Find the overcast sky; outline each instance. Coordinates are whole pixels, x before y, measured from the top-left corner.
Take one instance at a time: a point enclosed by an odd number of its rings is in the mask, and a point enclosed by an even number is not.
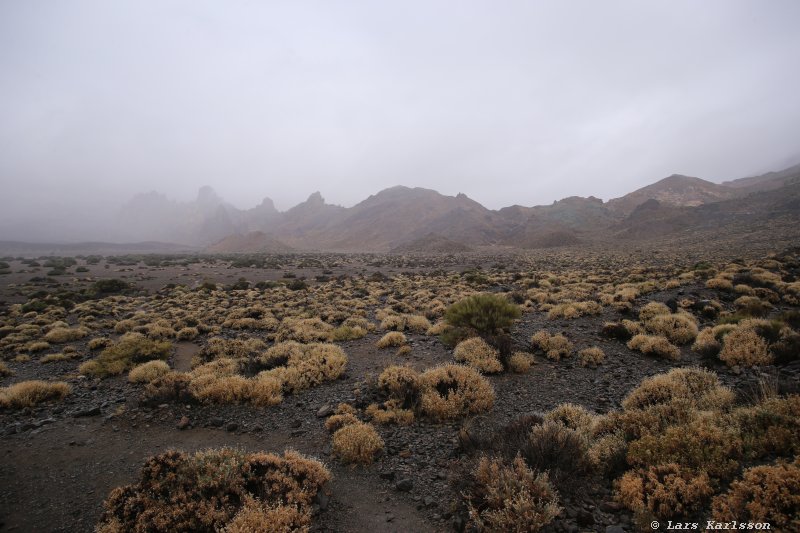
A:
[[[569,195],[615,197],[676,172],[718,181],[780,169],[800,161],[800,2],[795,0],[649,1],[366,1],[71,1],[5,0],[0,3],[0,181],[5,219],[62,204],[99,210],[120,204],[136,193],[157,190],[179,200],[192,199],[201,185],[210,185],[237,207],[252,207],[269,195],[283,211],[319,189],[328,202],[349,206],[386,187],[399,184],[432,188],[451,196],[461,191],[489,207],[545,204]]]

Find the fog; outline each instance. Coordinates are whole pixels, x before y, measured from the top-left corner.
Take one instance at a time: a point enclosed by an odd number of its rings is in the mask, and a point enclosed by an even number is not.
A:
[[[284,211],[319,190],[329,203],[350,206],[383,189],[397,184],[426,187],[451,195],[462,192],[492,209],[514,204],[541,205],[571,195],[614,198],[676,172],[719,181],[777,170],[800,161],[800,31],[799,1],[662,1],[486,2],[464,1],[347,2],[71,1],[5,0],[0,8],[0,239],[114,239],[104,222],[135,194],[155,190],[181,202],[195,198],[199,186],[211,185],[225,200],[240,208],[251,208],[268,196]]]

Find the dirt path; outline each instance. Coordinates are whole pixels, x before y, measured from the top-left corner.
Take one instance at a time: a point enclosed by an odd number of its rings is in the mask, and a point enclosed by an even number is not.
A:
[[[113,487],[135,482],[139,470],[146,458],[172,448],[190,451],[211,447],[232,446],[251,451],[259,450],[280,451],[287,447],[297,447],[297,442],[287,434],[274,432],[258,437],[246,434],[232,434],[222,430],[200,428],[183,431],[171,430],[162,427],[138,428],[114,426],[99,419],[83,419],[75,422],[67,420],[50,424],[26,434],[2,438],[0,442],[3,458],[0,462],[0,530],[22,532],[91,531],[102,512],[102,502]],[[335,480],[330,484],[331,501],[328,509],[322,512],[315,520],[320,529],[338,531],[433,532],[422,514],[409,504],[396,498],[359,470],[331,465]]]

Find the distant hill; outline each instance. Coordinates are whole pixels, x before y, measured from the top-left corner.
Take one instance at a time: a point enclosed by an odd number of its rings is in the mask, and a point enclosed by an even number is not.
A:
[[[612,211],[627,215],[633,212],[638,206],[651,199],[656,200],[661,204],[672,206],[696,206],[727,199],[736,196],[736,191],[727,186],[713,183],[699,178],[680,175],[672,175],[657,182],[632,192],[620,198],[612,199],[607,202],[607,207]]]
[[[570,197],[546,205],[534,206],[516,205],[492,211],[464,194],[449,196],[427,188],[398,186],[382,190],[350,208],[328,204],[319,192],[312,193],[307,200],[286,211],[278,211],[269,197],[252,209],[241,210],[227,203],[208,187],[202,187],[193,201],[176,202],[156,192],[137,195],[121,209],[116,220],[108,224],[111,233],[128,242],[153,241],[178,242],[213,252],[240,252],[306,250],[347,252],[360,251],[420,250],[448,252],[497,245],[528,249],[577,245],[610,239],[641,239],[691,230],[695,226],[710,227],[722,220],[745,220],[749,217],[795,216],[791,202],[793,187],[800,182],[800,165],[780,171],[716,184],[696,177],[673,175],[607,202],[593,197]]]
[[[239,234],[230,235],[213,244],[206,247],[205,251],[211,253],[280,253],[289,252],[293,250],[292,248],[270,235],[263,232],[255,231],[243,235]]]
[[[17,255],[21,256],[40,255],[110,255],[133,254],[160,254],[195,253],[199,251],[199,247],[180,244],[157,242],[119,243],[97,242],[59,243],[35,243],[16,241],[0,241],[0,255]]]
[[[460,253],[472,251],[472,248],[464,244],[430,232],[428,235],[403,244],[391,250],[394,253]]]

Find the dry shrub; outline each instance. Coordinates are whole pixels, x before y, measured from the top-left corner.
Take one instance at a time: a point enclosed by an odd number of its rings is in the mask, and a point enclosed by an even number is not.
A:
[[[281,323],[276,332],[276,341],[285,341],[292,340],[307,343],[311,342],[328,341],[334,327],[318,318],[285,318]]]
[[[412,351],[412,350],[411,346],[407,345],[402,345],[397,350],[395,355],[399,357],[405,356],[409,355]]]
[[[513,353],[508,360],[508,365],[510,370],[515,373],[527,373],[534,362],[533,358],[529,353],[517,351]]]
[[[625,473],[617,483],[618,499],[623,505],[639,514],[649,511],[654,516],[661,519],[690,518],[703,509],[707,504],[714,492],[708,476],[705,472],[697,472],[674,463],[666,463]]]
[[[340,414],[335,414],[327,418],[325,422],[325,428],[331,433],[333,433],[344,427],[344,426],[360,422],[360,420],[352,413],[338,413]]]
[[[743,324],[727,334],[723,339],[722,348],[719,354],[719,358],[729,366],[744,366],[749,367],[768,364],[772,363],[772,357],[769,352],[767,341],[758,334],[755,329]]]
[[[152,405],[158,405],[172,401],[183,404],[195,402],[197,400],[192,394],[189,388],[191,381],[189,374],[184,373],[170,372],[152,381],[146,385],[143,397],[145,403]]]
[[[431,326],[426,332],[426,335],[433,336],[440,335],[444,333],[448,329],[452,327],[448,323],[444,321],[440,321]]]
[[[706,288],[715,290],[724,291],[728,292],[733,290],[733,284],[730,280],[718,277],[707,280],[705,284]]]
[[[419,315],[408,315],[406,318],[406,328],[412,331],[419,333],[425,333],[431,328],[431,324],[429,320],[425,316]]]
[[[128,374],[128,381],[135,383],[148,383],[170,372],[170,367],[165,361],[155,360],[134,367]]]
[[[493,373],[502,372],[503,366],[498,357],[499,355],[497,351],[479,337],[474,337],[463,341],[456,345],[454,352],[454,357],[457,362],[462,362],[479,371],[485,373]]]
[[[102,377],[121,374],[136,364],[156,359],[166,359],[169,355],[172,348],[171,342],[163,341],[157,341],[147,338],[142,334],[133,332],[124,334],[119,341],[104,349],[97,358],[83,363],[78,369],[81,374]]]
[[[26,350],[31,353],[34,353],[46,350],[50,348],[50,344],[45,341],[40,341],[36,342],[33,342],[26,345]]]
[[[722,341],[725,335],[736,329],[736,326],[732,324],[723,324],[708,328],[705,328],[698,334],[692,347],[692,350],[707,358],[715,358],[719,353],[722,348]]]
[[[379,424],[385,424],[408,425],[412,424],[415,420],[414,411],[410,409],[406,409],[402,407],[402,402],[397,399],[391,399],[380,405],[374,403],[369,405],[364,413],[373,421]]]
[[[757,466],[745,470],[741,479],[734,481],[727,493],[715,497],[712,504],[712,514],[715,520],[727,522],[735,520],[739,522],[769,522],[773,529],[785,531],[797,531],[800,526],[800,516],[797,511],[800,507],[800,460],[796,460],[792,463],[779,462],[772,465]]]
[[[584,367],[591,366],[601,365],[605,358],[605,355],[602,349],[598,347],[590,347],[579,351],[578,353],[580,365]]]
[[[324,382],[339,378],[344,371],[348,360],[344,351],[338,345],[326,343],[300,344],[293,341],[275,344],[262,357],[260,362],[272,368],[260,373],[258,377],[262,378],[266,376],[277,379],[282,385],[284,392],[293,393],[316,386]]]
[[[108,346],[112,343],[111,339],[104,337],[92,338],[88,343],[88,348],[94,351]]]
[[[176,336],[178,340],[186,341],[195,339],[199,334],[198,328],[194,327],[184,327],[177,331]]]
[[[669,342],[665,337],[641,334],[637,334],[627,343],[627,347],[632,350],[638,351],[646,355],[652,355],[671,360],[680,360],[680,350]]]
[[[254,338],[244,339],[239,338],[231,339],[227,339],[219,337],[212,337],[208,341],[199,354],[201,360],[208,361],[225,358],[234,359],[251,358],[256,356],[267,347],[265,343],[259,339]]]
[[[354,340],[362,338],[367,335],[367,330],[359,326],[350,326],[342,325],[330,331],[329,340],[336,342],[340,342],[350,340]]]
[[[309,531],[311,524],[311,510],[306,507],[302,507],[295,505],[268,505],[248,495],[244,497],[244,502],[241,508],[229,523],[224,528],[220,529],[220,533],[257,533],[264,531],[265,525],[269,523],[269,531],[276,533],[292,533],[298,531]]]
[[[422,385],[420,374],[412,368],[405,366],[398,366],[394,365],[386,368],[378,377],[377,384],[380,390],[392,399],[397,401],[398,405],[403,409],[415,410],[419,408]]]
[[[64,353],[59,353],[49,354],[44,356],[39,359],[39,362],[43,364],[54,362],[64,361],[73,359],[79,356],[79,354],[75,352],[66,352]]]
[[[587,436],[591,434],[597,419],[596,415],[580,405],[569,403],[562,403],[544,415],[544,421],[558,422],[566,427],[577,431]]]
[[[602,311],[602,307],[599,303],[592,301],[583,301],[579,302],[569,302],[558,304],[549,309],[548,314],[548,319],[555,319],[559,318],[572,319],[587,315],[594,315],[598,314]]]
[[[664,405],[680,401],[686,401],[691,408],[702,410],[718,410],[726,408],[733,403],[734,395],[732,391],[722,385],[717,375],[707,370],[698,368],[675,368],[666,373],[653,376],[642,381],[640,385],[629,393],[622,401],[622,407],[626,410],[644,409],[657,405]]]
[[[641,308],[638,316],[641,322],[645,323],[660,315],[668,315],[672,313],[669,307],[663,303],[659,302],[650,302]]]
[[[742,454],[742,443],[737,431],[733,428],[715,423],[716,415],[698,417],[690,423],[668,427],[661,434],[647,434],[629,444],[627,459],[632,466],[645,467],[652,464],[675,463],[691,470],[707,472],[711,478],[727,480],[738,470]]]
[[[626,319],[619,322],[606,322],[602,328],[601,332],[605,337],[618,339],[626,341],[635,335],[646,332],[640,323]]]
[[[538,531],[553,520],[561,511],[558,502],[558,494],[550,483],[546,473],[538,473],[530,469],[521,457],[516,457],[510,465],[505,464],[501,459],[482,457],[473,471],[468,474],[464,482],[466,489],[462,492],[469,516],[469,528],[484,531]]]
[[[87,336],[89,332],[89,330],[83,327],[74,328],[62,327],[56,327],[47,332],[48,333],[44,336],[44,340],[51,343],[59,344],[79,340]]]
[[[281,512],[267,514],[285,524],[292,514],[289,508],[296,507],[300,515],[291,519],[302,525],[310,514],[312,503],[318,492],[331,478],[329,471],[320,462],[305,457],[293,451],[286,451],[283,456],[267,453],[246,454],[241,451],[224,448],[198,452],[192,456],[174,450],[148,459],[144,466],[138,483],[113,489],[104,504],[105,510],[97,527],[98,532],[134,531],[218,532],[228,524],[235,526],[231,531],[248,531],[244,526],[254,519],[255,505],[264,506],[262,510],[284,508]],[[235,519],[244,506],[251,507],[242,517]]]
[[[614,473],[624,470],[627,466],[626,456],[627,454],[627,442],[622,432],[616,432],[602,435],[592,440],[588,452],[588,457],[593,469],[597,472],[605,474],[612,478]]]
[[[0,378],[8,377],[12,375],[13,375],[13,373],[10,369],[4,362],[0,361]]]
[[[276,405],[282,401],[282,382],[274,377],[260,375],[253,378],[246,378],[240,375],[217,375],[210,373],[205,374],[192,376],[189,388],[191,395],[199,400],[225,404],[236,403],[250,403],[254,405],[265,406]]]
[[[371,424],[360,422],[355,422],[338,429],[333,435],[332,441],[334,453],[345,463],[371,464],[375,457],[384,447],[384,441]]]
[[[743,443],[744,453],[748,458],[756,460],[772,455],[789,457],[800,453],[800,395],[795,394],[785,397],[773,397],[765,399],[755,405],[740,407],[731,412],[731,423],[739,429]]]
[[[398,331],[390,331],[383,336],[376,344],[377,348],[397,347],[405,344],[407,340],[404,334]]]
[[[0,388],[0,407],[18,409],[34,406],[43,403],[51,401],[58,401],[64,398],[71,392],[71,388],[67,383],[61,382],[46,382],[38,380],[24,381],[7,387]]]
[[[421,390],[420,406],[423,413],[435,419],[442,420],[457,418],[469,414],[475,414],[490,409],[494,403],[495,395],[493,387],[480,373],[471,368],[459,365],[444,365],[427,370],[420,376]]]
[[[552,482],[560,490],[568,490],[573,489],[592,473],[592,462],[589,457],[589,440],[583,432],[568,427],[559,421],[547,420],[541,424],[533,426],[527,440],[520,449],[520,453],[530,467],[537,471],[548,472]]]
[[[533,347],[542,351],[549,359],[557,361],[564,357],[569,356],[573,349],[574,345],[563,334],[552,335],[545,330],[540,330],[531,337],[531,342]]]
[[[671,342],[680,345],[686,344],[694,340],[698,333],[698,328],[696,322],[690,315],[682,313],[670,314],[660,314],[653,316],[650,320],[643,321],[645,329],[650,333],[666,337]]]
[[[390,330],[401,331],[405,329],[406,323],[406,317],[399,315],[389,315],[381,320],[380,328],[386,330]]]

